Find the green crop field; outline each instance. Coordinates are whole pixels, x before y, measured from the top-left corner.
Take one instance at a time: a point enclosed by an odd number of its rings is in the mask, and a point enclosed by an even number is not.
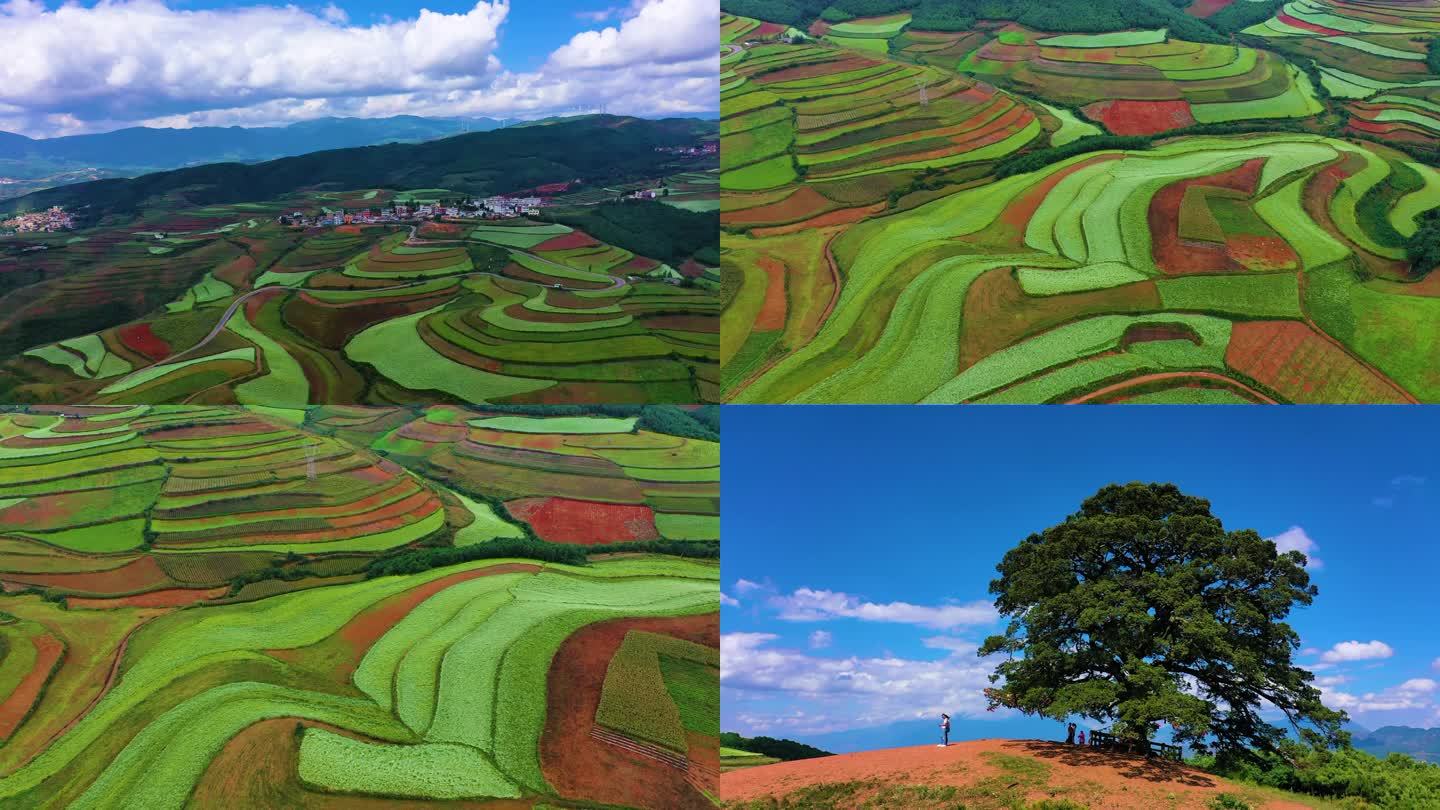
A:
[[[718,794],[718,536],[695,526],[719,523],[718,410],[655,406],[506,407],[440,405],[406,407],[335,405],[292,408],[184,405],[26,407],[0,415],[0,581],[8,594],[0,616],[0,694],[6,737],[0,756],[0,805],[32,807],[293,807],[326,802],[518,801],[527,806],[710,807]],[[665,749],[664,761],[633,752]]]
[[[721,264],[731,291],[722,318],[722,398],[734,403],[1438,402],[1433,365],[1440,343],[1425,316],[1437,295],[1435,210],[1440,207],[1440,84],[1425,59],[1440,50],[1440,17],[1413,1],[1296,0],[1281,5],[1196,3],[1196,13],[1119,26],[1089,17],[1083,30],[1065,30],[1063,19],[1020,4],[986,12],[1017,16],[964,23],[922,3],[900,2],[893,19],[847,19],[841,6],[795,25],[813,34],[803,41],[747,44],[726,63],[737,83],[722,90],[722,152],[733,142],[746,162],[721,171]],[[789,126],[795,135],[785,154],[767,157],[770,147],[749,133]]]
[[[0,376],[12,401],[101,404],[220,401],[281,408],[311,403],[478,402],[711,402],[719,400],[719,312],[722,302],[713,220],[719,197],[718,159],[712,155],[665,164],[671,172],[634,182],[634,188],[664,188],[663,200],[639,205],[615,203],[620,193],[584,187],[591,200],[547,207],[543,216],[422,222],[405,220],[301,228],[288,219],[296,211],[315,217],[339,203],[377,215],[391,191],[304,192],[270,203],[277,215],[261,217],[248,202],[194,209],[172,202],[53,241],[44,252],[4,257],[16,277],[45,276],[0,323]],[[790,135],[784,124],[757,132],[757,154],[784,152]],[[571,218],[591,216],[583,230],[547,218]],[[426,188],[410,193],[420,199],[452,193]],[[148,250],[157,234],[164,234],[165,254]],[[602,308],[585,298],[594,293],[611,299]],[[0,297],[16,292],[0,283]]]

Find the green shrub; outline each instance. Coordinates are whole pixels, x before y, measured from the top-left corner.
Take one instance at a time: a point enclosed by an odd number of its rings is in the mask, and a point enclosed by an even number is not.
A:
[[[1227,793],[1222,793],[1212,798],[1207,805],[1212,810],[1251,810],[1251,805],[1247,802],[1235,794]]]

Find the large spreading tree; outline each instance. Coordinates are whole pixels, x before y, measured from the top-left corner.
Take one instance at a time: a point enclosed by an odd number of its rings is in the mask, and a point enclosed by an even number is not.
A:
[[[1295,605],[1309,605],[1317,592],[1305,569],[1306,559],[1300,551],[1279,552],[1275,544],[1249,529],[1227,531],[1204,499],[1183,494],[1174,484],[1131,484],[1105,486],[1063,522],[1030,536],[1006,554],[990,587],[998,610],[1010,620],[1005,633],[987,638],[980,655],[1007,654],[990,678],[1001,685],[987,691],[991,704],[1059,720],[1077,715],[1112,724],[1120,735],[1149,737],[1153,723],[1173,726],[1177,742],[1209,747],[1222,756],[1279,751],[1287,729],[1267,722],[1265,714],[1280,718],[1305,741],[1320,747],[1345,743],[1345,713],[1325,708],[1311,673],[1291,662],[1300,638],[1284,620]]]

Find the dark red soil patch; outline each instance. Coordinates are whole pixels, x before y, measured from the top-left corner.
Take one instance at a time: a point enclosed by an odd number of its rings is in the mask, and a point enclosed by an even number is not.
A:
[[[1095,103],[1082,108],[1088,118],[1099,121],[1115,135],[1147,135],[1190,126],[1195,124],[1189,103],[1183,100],[1167,101],[1136,101],[1123,99]]]
[[[1193,328],[1180,324],[1154,324],[1132,326],[1127,329],[1121,339],[1121,348],[1126,348],[1137,343],[1176,340],[1187,340],[1197,345],[1201,345],[1203,341]]]
[[[1234,323],[1225,361],[1228,366],[1275,391],[1292,402],[1335,403],[1401,403],[1407,401],[1395,388],[1348,355],[1345,351],[1300,321],[1252,321]]]
[[[65,652],[65,644],[49,633],[43,633],[30,639],[38,652],[35,664],[0,705],[0,742],[8,740],[34,707],[50,677]]]
[[[1160,190],[1152,200],[1147,216],[1152,238],[1152,254],[1160,270],[1171,275],[1226,272],[1241,269],[1226,245],[1182,240],[1179,234],[1180,212],[1187,190],[1193,186],[1231,190],[1253,195],[1264,163],[1264,159],[1254,159],[1230,171],[1204,177],[1188,178],[1171,184]]]
[[[552,238],[535,246],[534,251],[566,250],[598,246],[600,242],[581,231],[575,230],[569,233]]]
[[[67,602],[72,609],[103,609],[145,607],[181,607],[212,599],[220,598],[229,592],[228,586],[208,589],[194,589],[178,588],[159,590],[131,596],[114,598],[70,598]]]
[[[153,332],[149,322],[141,322],[127,325],[117,329],[117,333],[124,346],[136,352],[153,361],[159,361],[169,356],[171,352],[171,347]]]
[[[593,738],[590,733],[599,704],[608,665],[629,631],[635,630],[666,634],[710,647],[719,647],[719,615],[713,613],[681,618],[620,619],[586,626],[568,638],[553,658],[548,678],[546,729],[541,739],[540,754],[544,776],[561,795],[616,805],[646,808],[713,808],[713,804],[687,780],[685,771]]]
[[[757,265],[767,275],[767,286],[764,301],[753,328],[757,331],[764,332],[784,328],[786,320],[787,304],[785,290],[786,267],[783,263],[769,256],[762,256],[757,259]]]
[[[658,539],[659,535],[654,523],[654,514],[649,506],[604,503],[556,497],[544,498],[524,498],[505,502],[511,516],[530,524],[541,540],[589,545],[611,542]]]
[[[143,555],[126,564],[110,570],[90,572],[36,574],[6,574],[7,579],[61,590],[70,593],[78,593],[90,595],[128,594],[175,583],[150,555]]]
[[[1302,20],[1289,15],[1282,10],[1277,12],[1276,17],[1279,21],[1289,26],[1299,29],[1308,31],[1326,36],[1343,36],[1345,32]]]
[[[1185,9],[1187,13],[1200,18],[1207,18],[1232,4],[1235,0],[1195,0],[1192,4]]]

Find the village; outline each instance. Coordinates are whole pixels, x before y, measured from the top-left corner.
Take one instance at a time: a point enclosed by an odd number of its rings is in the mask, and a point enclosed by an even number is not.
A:
[[[532,190],[533,196],[514,196],[498,195],[476,200],[467,197],[456,204],[449,204],[439,201],[410,204],[396,203],[391,206],[375,209],[342,210],[323,207],[318,214],[296,211],[276,217],[280,224],[301,227],[317,227],[410,222],[415,220],[436,218],[489,220],[508,219],[539,214],[542,208],[552,203],[550,196],[564,193],[583,181],[542,185]],[[667,188],[658,186],[653,188],[641,188],[624,194],[620,199],[655,200],[667,195]]]
[[[31,232],[53,232],[74,229],[73,217],[60,206],[53,206],[45,211],[39,212],[20,214],[8,220],[0,221],[0,236],[10,232],[20,233]]]

